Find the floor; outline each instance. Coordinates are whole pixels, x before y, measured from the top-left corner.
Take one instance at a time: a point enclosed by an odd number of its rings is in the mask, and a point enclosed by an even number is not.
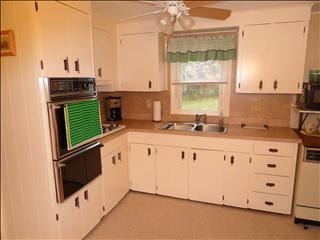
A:
[[[302,225],[295,225],[291,216],[263,212],[197,202],[135,192],[129,192],[125,197],[108,215],[104,217],[99,225],[88,235],[86,239],[197,239],[201,238],[212,239],[320,239],[320,227],[310,226],[308,230],[305,230]]]

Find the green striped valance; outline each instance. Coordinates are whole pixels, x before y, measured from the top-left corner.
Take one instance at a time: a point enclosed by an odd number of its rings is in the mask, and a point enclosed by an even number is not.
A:
[[[64,108],[65,116],[65,122],[66,126],[67,138],[68,149],[71,149],[75,147],[79,144],[85,142],[85,141],[102,134],[102,130],[100,114],[100,102],[96,99],[92,99],[94,100],[89,100],[81,102],[66,104]]]
[[[202,61],[217,60],[224,61],[234,59],[236,58],[236,49],[234,41],[235,35],[233,34],[226,35],[199,36],[182,37],[180,38],[170,38],[166,58],[168,63],[177,62],[181,62],[183,63],[191,61]]]

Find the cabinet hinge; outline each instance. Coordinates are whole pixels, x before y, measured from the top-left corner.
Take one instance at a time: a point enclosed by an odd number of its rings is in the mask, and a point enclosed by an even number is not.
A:
[[[224,155],[224,162],[226,159],[226,155]]]
[[[249,199],[247,199],[247,204],[249,204]]]
[[[59,221],[59,214],[56,214],[56,221]]]
[[[238,88],[240,88],[241,87],[241,83],[239,82],[238,84]]]
[[[222,200],[224,200],[224,195],[222,195]]]
[[[306,32],[306,27],[304,26],[303,34],[304,33]]]
[[[242,32],[242,37],[244,37],[244,29]]]
[[[38,4],[36,0],[35,2],[35,9],[37,13],[38,11]]]
[[[42,71],[44,68],[43,60],[40,60],[40,65]]]

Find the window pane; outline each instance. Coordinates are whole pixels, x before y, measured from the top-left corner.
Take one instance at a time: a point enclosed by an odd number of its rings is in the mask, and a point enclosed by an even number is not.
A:
[[[179,76],[178,77],[179,81],[184,82],[201,82],[224,81],[225,79],[224,68],[224,64],[220,62],[215,61],[208,61],[204,62],[196,62],[180,63],[180,72],[178,72]]]
[[[182,86],[182,103],[181,109],[184,110],[188,111],[207,112],[218,112],[219,110],[219,85],[206,85],[208,84],[200,85],[195,85],[191,84],[193,85],[186,85]]]

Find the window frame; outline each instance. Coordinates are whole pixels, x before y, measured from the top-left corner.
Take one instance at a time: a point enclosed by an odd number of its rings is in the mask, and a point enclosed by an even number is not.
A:
[[[228,60],[227,69],[226,75],[227,75],[225,83],[201,83],[198,85],[206,84],[219,85],[219,105],[217,113],[214,111],[210,112],[199,110],[182,110],[182,94],[181,87],[185,84],[181,83],[178,83],[176,76],[177,76],[177,63],[169,63],[170,90],[170,97],[171,95],[170,104],[170,113],[174,115],[188,115],[201,114],[205,113],[209,116],[220,116],[221,112],[225,116],[230,116],[230,105],[231,83],[232,70],[233,64],[233,60]],[[187,84],[192,84],[191,82]]]

